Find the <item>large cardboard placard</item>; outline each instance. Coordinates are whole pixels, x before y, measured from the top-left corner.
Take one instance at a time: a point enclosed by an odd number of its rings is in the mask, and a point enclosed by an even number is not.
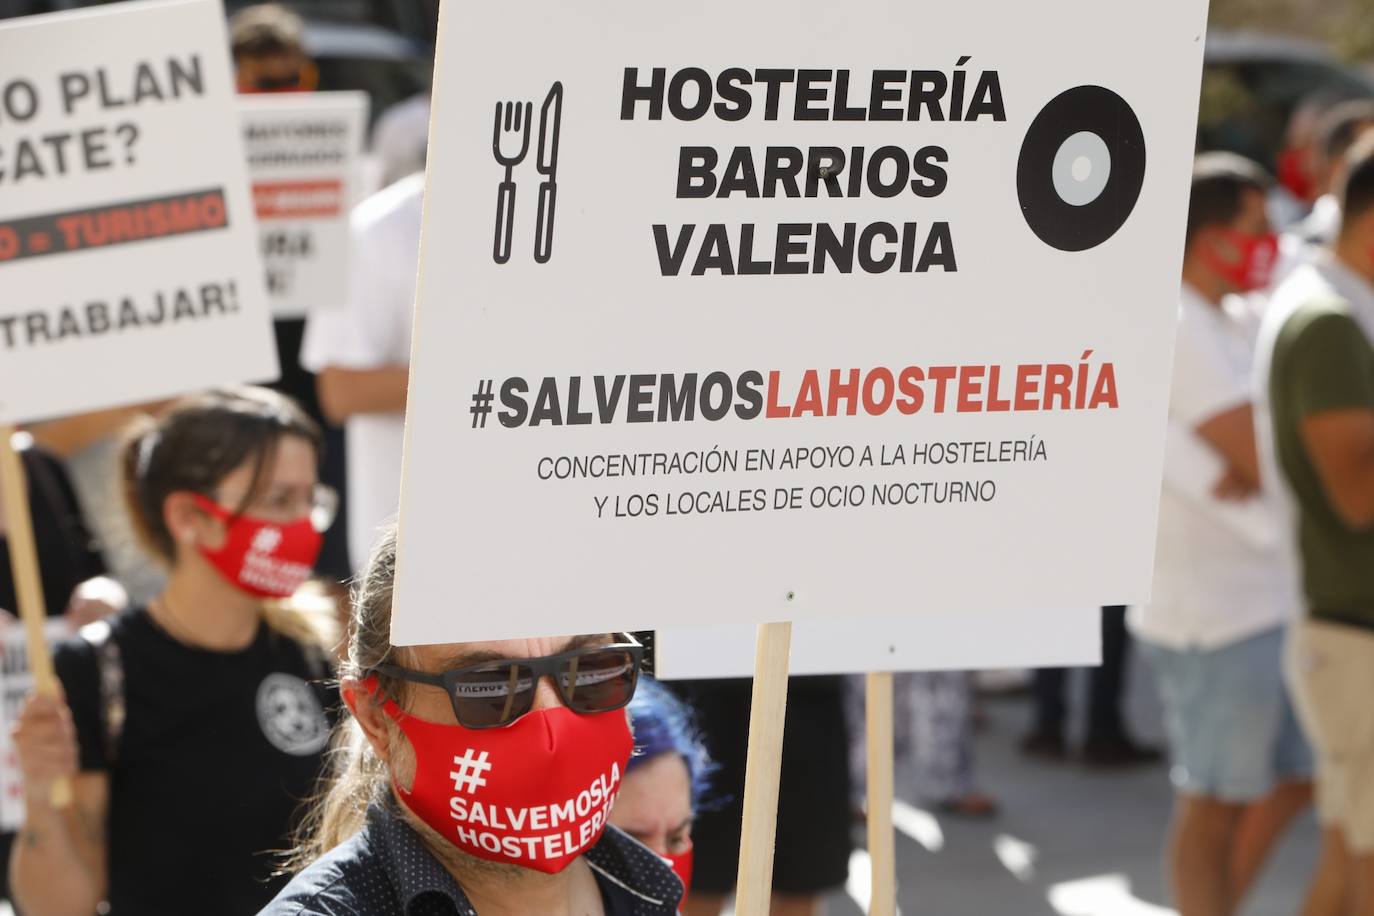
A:
[[[232,84],[222,6],[210,0],[135,3],[0,22],[0,290],[0,424],[165,397],[209,385],[275,377],[277,368]]]
[[[409,644],[644,627],[899,614],[906,608],[1073,607],[1147,598],[1206,7],[1202,2],[1138,5],[1062,0],[1051,7],[982,0],[947,5],[714,0],[678,7],[613,0],[591,7],[520,1],[447,10],[438,64],[411,380],[394,641]]]
[[[811,620],[793,626],[789,674],[796,675],[999,669],[1006,668],[1095,666],[1101,663],[1100,608],[1071,608],[1009,613],[1005,611],[928,611],[906,617],[858,618]],[[754,672],[755,628],[726,624],[712,627],[676,627],[656,630],[654,640],[654,675],[663,680],[751,677]]]
[[[359,192],[360,160],[367,118],[368,98],[364,92],[320,93],[243,95],[239,102],[268,293],[275,318],[300,318],[313,308],[337,307],[343,302],[348,281],[349,211]]]

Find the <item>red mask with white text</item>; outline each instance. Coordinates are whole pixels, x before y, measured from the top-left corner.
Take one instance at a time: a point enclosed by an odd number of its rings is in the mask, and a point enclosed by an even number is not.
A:
[[[195,499],[202,508],[221,521],[226,526],[226,539],[217,550],[200,546],[200,552],[231,584],[252,595],[263,598],[287,598],[311,577],[322,546],[323,536],[314,526],[309,515],[285,525],[246,515],[236,515],[203,495],[196,494]]]
[[[1212,246],[1206,244],[1203,249],[1203,258],[1211,268],[1226,279],[1241,292],[1250,292],[1267,287],[1273,275],[1278,253],[1278,236],[1273,233],[1254,235],[1227,228],[1217,231],[1229,246],[1236,250],[1239,256],[1235,261],[1224,261]]]
[[[564,706],[534,710],[504,728],[469,729],[457,724],[439,724],[404,713],[389,699],[384,707],[411,743],[416,756],[416,772],[410,793],[397,786],[398,794],[413,814],[458,848],[476,857],[555,875],[595,845],[603,833],[634,745],[625,711],[581,715]]]

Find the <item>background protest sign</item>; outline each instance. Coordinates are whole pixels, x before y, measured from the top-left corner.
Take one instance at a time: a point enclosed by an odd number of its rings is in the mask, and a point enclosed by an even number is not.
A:
[[[436,89],[410,393],[394,641],[404,644],[636,628],[900,613],[904,608],[1074,607],[1142,601],[1148,593],[1179,274],[1206,11],[1204,3],[1135,7],[1066,0],[1053,10],[982,0],[949,6],[708,1],[683,11],[613,0],[591,10],[518,2],[465,9],[461,28],[444,30]]]
[[[23,627],[10,623],[0,625],[0,832],[13,832],[21,826],[25,814],[22,772],[18,764],[12,733],[24,704],[33,688],[33,680]],[[45,622],[47,640],[55,641],[71,635],[71,630],[61,618]]]
[[[222,6],[210,0],[127,4],[0,22],[0,289],[0,425],[159,398],[215,384],[275,378],[277,366],[233,92]]]
[[[789,672],[794,675],[997,669],[1005,668],[1097,666],[1101,660],[1100,611],[1099,607],[1029,611],[1017,613],[978,611],[959,612],[929,611],[905,617],[811,620],[793,625]],[[657,630],[654,635],[654,675],[663,680],[751,677],[754,672],[755,628],[728,624],[711,627],[676,627]]]
[[[361,92],[250,94],[238,100],[271,309],[277,318],[300,318],[311,308],[338,306],[346,294],[349,240],[348,213],[358,193],[359,169],[368,108],[367,94]]]

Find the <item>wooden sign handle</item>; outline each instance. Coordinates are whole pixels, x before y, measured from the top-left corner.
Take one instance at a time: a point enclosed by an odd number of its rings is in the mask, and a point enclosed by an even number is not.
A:
[[[896,916],[896,872],[894,827],[892,817],[894,797],[894,708],[893,675],[888,672],[866,674],[867,812],[867,842],[872,868],[869,916]]]
[[[791,623],[769,623],[758,627],[743,806],[743,817],[735,913],[739,916],[766,916],[769,912],[773,871],[777,810],[790,655]]]
[[[0,425],[0,500],[3,504],[12,571],[19,605],[17,609],[25,631],[28,660],[37,693],[48,696],[58,696],[58,684],[44,630],[46,610],[35,543],[26,478],[21,458],[14,446],[15,427]],[[66,808],[72,801],[70,781],[63,779],[53,784],[51,801],[55,808]]]

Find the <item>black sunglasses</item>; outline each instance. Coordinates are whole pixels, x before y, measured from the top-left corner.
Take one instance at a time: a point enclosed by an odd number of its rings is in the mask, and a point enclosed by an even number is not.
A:
[[[303,87],[304,81],[302,72],[288,76],[281,77],[259,76],[253,82],[253,87],[259,91],[270,92],[299,89]]]
[[[432,674],[388,664],[376,665],[374,672],[406,681],[443,688],[449,697],[458,724],[473,730],[506,726],[532,710],[538,681],[550,676],[563,702],[576,713],[588,714],[608,712],[626,707],[634,696],[643,657],[643,646],[626,634],[627,642],[584,648],[545,657],[494,661]]]

